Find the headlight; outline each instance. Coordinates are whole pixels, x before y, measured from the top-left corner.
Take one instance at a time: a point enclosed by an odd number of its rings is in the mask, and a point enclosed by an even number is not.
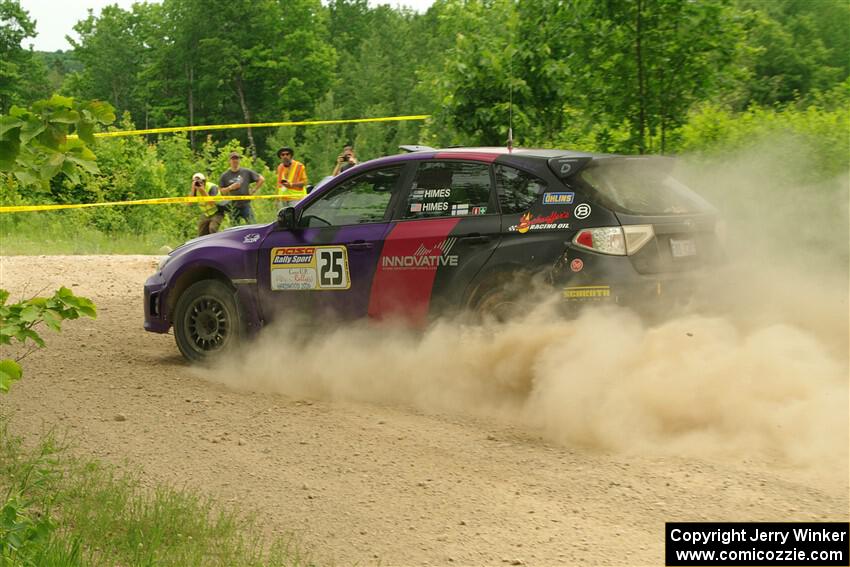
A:
[[[170,255],[161,258],[159,262],[157,270],[161,272],[170,261],[173,257]]]

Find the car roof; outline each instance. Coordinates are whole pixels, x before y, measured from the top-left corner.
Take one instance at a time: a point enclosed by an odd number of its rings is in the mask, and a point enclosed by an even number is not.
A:
[[[606,154],[598,154],[562,149],[526,148],[513,148],[510,150],[505,147],[451,147],[449,148],[430,150],[435,153],[448,155],[457,154],[480,154],[507,155],[548,159],[554,157],[602,157]]]
[[[398,162],[402,163],[412,160],[439,159],[467,159],[491,162],[496,161],[499,157],[523,158],[546,160],[559,157],[572,158],[590,158],[595,159],[615,157],[611,154],[591,153],[572,150],[533,148],[514,148],[510,151],[505,147],[453,147],[437,149],[424,146],[405,146],[410,149],[417,148],[413,151],[382,157],[367,161],[347,170],[341,175],[352,174],[352,175],[369,167],[377,166]]]

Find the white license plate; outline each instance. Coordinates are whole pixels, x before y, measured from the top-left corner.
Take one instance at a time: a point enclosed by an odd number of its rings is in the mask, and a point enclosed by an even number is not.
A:
[[[670,243],[672,256],[678,258],[692,256],[696,256],[696,246],[694,241],[689,239],[681,240],[670,239]]]

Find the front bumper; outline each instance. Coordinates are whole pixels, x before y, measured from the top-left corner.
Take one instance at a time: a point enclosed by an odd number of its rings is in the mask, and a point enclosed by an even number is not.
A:
[[[167,312],[166,291],[166,283],[159,272],[146,280],[144,287],[144,330],[157,333],[167,333],[171,327],[171,323]]]

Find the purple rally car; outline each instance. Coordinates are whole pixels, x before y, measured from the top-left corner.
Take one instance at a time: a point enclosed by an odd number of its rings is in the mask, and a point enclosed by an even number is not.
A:
[[[173,324],[177,345],[186,359],[199,360],[222,349],[241,336],[253,334],[280,313],[305,312],[318,321],[363,317],[402,317],[419,323],[436,314],[461,308],[498,317],[508,314],[522,294],[522,282],[534,273],[567,303],[593,301],[631,302],[665,295],[700,269],[719,260],[715,209],[670,174],[671,160],[550,150],[475,148],[439,150],[415,147],[416,151],[362,163],[327,182],[294,207],[283,209],[275,223],[234,228],[187,242],[167,256],[144,287],[145,330],[165,334]]]

